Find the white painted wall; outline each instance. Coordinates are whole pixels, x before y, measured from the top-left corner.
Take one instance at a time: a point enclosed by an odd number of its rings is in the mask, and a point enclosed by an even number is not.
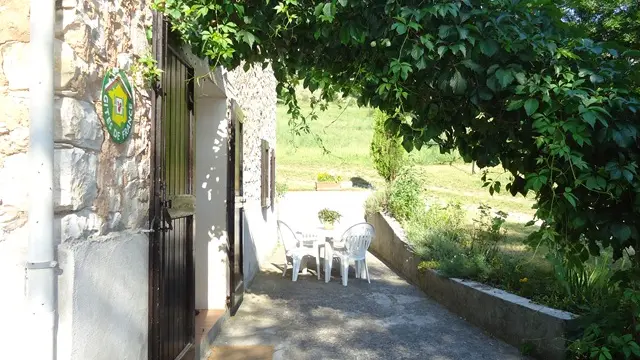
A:
[[[227,149],[228,134],[227,129],[227,102],[225,98],[196,97],[195,172],[196,214],[195,219],[196,228],[194,241],[195,261],[196,309],[224,309],[228,282],[228,272],[226,246],[227,240],[226,218]]]
[[[148,236],[134,231],[125,231],[73,244],[63,244],[59,246],[60,267],[63,272],[59,278],[58,359],[69,359],[80,360],[147,359],[148,341]]]
[[[259,200],[254,200],[245,202],[245,209],[244,240],[243,244],[244,250],[243,267],[245,287],[250,286],[255,276],[269,256],[273,250],[277,242],[276,223],[276,214],[273,206],[269,208],[262,208]]]
[[[25,321],[26,306],[25,301],[25,265],[27,250],[28,229],[24,227],[10,233],[4,240],[0,235],[0,284],[2,291],[0,298],[0,359],[17,359],[24,355],[24,348],[27,344],[25,340],[28,339],[29,325]],[[0,210],[0,217],[3,215]]]

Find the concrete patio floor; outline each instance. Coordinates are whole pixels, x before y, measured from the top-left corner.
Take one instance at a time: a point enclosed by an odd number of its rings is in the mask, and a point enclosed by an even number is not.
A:
[[[305,275],[300,275],[297,282],[291,282],[291,269],[282,277],[283,250],[280,246],[274,253],[265,269],[255,277],[237,314],[226,322],[214,345],[274,345],[274,359],[401,359],[466,360],[493,359],[500,360],[523,359],[517,349],[491,337],[448,311],[402,279],[375,257],[369,254],[368,261],[371,278],[371,285],[361,279],[354,279],[352,265],[348,286],[343,288],[335,265],[330,284],[316,279],[315,262],[309,261],[310,272]]]

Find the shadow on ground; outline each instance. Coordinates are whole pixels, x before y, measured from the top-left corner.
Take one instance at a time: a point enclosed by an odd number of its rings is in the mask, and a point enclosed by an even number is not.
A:
[[[357,188],[368,189],[373,189],[373,185],[368,181],[364,179],[361,177],[353,177],[349,179],[352,183],[353,187]]]
[[[510,360],[522,358],[516,349],[484,334],[481,330],[472,326],[449,312],[402,279],[376,258],[369,254],[368,261],[371,278],[371,285],[362,279],[355,279],[351,270],[348,286],[343,288],[335,265],[330,284],[316,279],[314,260],[309,262],[310,271],[305,275],[300,275],[297,282],[292,282],[290,267],[286,277],[282,277],[283,252],[280,247],[268,262],[268,266],[256,278],[236,316],[227,321],[222,332],[216,341],[216,345],[271,345],[275,347],[274,359],[431,359],[443,360],[482,359]]]

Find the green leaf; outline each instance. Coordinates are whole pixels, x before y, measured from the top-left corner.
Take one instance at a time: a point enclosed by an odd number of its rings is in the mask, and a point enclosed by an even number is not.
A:
[[[597,84],[603,82],[604,80],[602,76],[595,74],[591,74],[589,78],[592,83]]]
[[[444,39],[446,39],[449,35],[452,28],[452,26],[450,25],[441,25],[439,28],[439,32],[438,34],[439,38]]]
[[[498,64],[494,64],[490,66],[487,70],[487,74],[489,75],[495,73],[495,72],[499,67],[499,65]]]
[[[446,46],[440,46],[437,51],[439,56],[441,57],[439,58],[442,58],[444,54],[445,54],[448,49],[448,47]]]
[[[606,185],[606,181],[604,178],[597,176],[591,176],[587,178],[585,185],[589,190],[600,190],[604,189]]]
[[[180,18],[181,14],[181,12],[177,9],[174,8],[169,11],[169,15],[175,19],[176,19]]]
[[[631,229],[628,225],[624,224],[614,224],[612,227],[612,232],[615,237],[620,241],[623,242],[628,240],[631,236]]]
[[[576,205],[576,200],[577,198],[570,192],[565,192],[564,191],[563,196],[575,209]]]
[[[581,114],[582,119],[586,122],[593,128],[594,128],[596,121],[597,118],[595,112],[588,110]]]
[[[621,56],[626,57],[640,58],[640,50],[626,50],[628,51],[624,51]]]
[[[511,70],[509,69],[503,69],[501,68],[496,71],[495,75],[499,82],[502,87],[503,88],[505,88],[514,81],[514,77]]]
[[[426,46],[429,51],[434,51],[432,50],[436,47],[435,46],[428,35],[424,35],[420,37],[420,39],[421,43]]]
[[[523,100],[510,101],[506,109],[508,111],[513,111],[518,109],[522,107],[524,103]]]
[[[461,94],[465,92],[467,88],[467,82],[462,75],[458,70],[456,70],[450,81],[450,85],[453,90],[454,94]]]
[[[482,69],[484,68],[472,60],[470,59],[466,59],[461,62],[464,66],[473,71],[477,73],[482,73],[484,69]]]
[[[422,56],[424,53],[424,48],[423,48],[419,46],[415,46],[412,48],[411,55],[414,60],[418,60],[418,58],[422,57]]]
[[[420,31],[418,30],[422,29],[422,26],[415,22],[409,22],[408,27],[414,29],[416,31]]]
[[[463,40],[467,38],[469,34],[469,30],[466,28],[458,26],[457,28],[459,37],[459,39]]]
[[[332,4],[330,1],[323,6],[323,14],[328,17],[332,17],[333,15],[332,8]]]
[[[479,44],[481,52],[485,55],[489,57],[492,57],[499,49],[499,45],[495,40],[491,39],[482,39]]]
[[[525,103],[524,106],[526,112],[528,116],[530,116],[538,110],[539,104],[538,100],[533,98],[529,98]]]
[[[396,31],[399,35],[401,35],[405,34],[407,29],[406,25],[398,22],[397,22],[392,25],[391,29]]]
[[[351,37],[349,31],[347,27],[342,27],[340,31],[340,40],[343,45],[348,45],[350,41]]]
[[[499,88],[499,82],[496,76],[494,75],[493,75],[487,79],[486,82],[487,87],[495,93],[498,92]]]
[[[339,3],[344,7],[346,7],[348,3],[348,0],[338,0]]]
[[[253,43],[254,44],[256,39],[254,35],[251,33],[245,30],[242,30],[237,33],[237,34],[243,41],[249,45],[249,47],[253,47]]]
[[[413,141],[412,142],[409,138],[405,137],[402,142],[402,145],[407,152],[411,152],[413,150],[414,146]]]
[[[521,72],[517,72],[516,74],[515,72],[515,77],[518,82],[518,83],[522,85],[526,83],[526,77],[525,73]]]
[[[422,70],[426,68],[426,62],[423,56],[417,61],[416,66],[416,67],[418,70]]]

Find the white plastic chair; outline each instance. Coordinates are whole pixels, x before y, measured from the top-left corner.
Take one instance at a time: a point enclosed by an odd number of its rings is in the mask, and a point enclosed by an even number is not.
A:
[[[348,270],[350,261],[355,261],[356,274],[356,278],[361,277],[363,266],[365,271],[367,280],[370,284],[370,280],[366,258],[367,251],[375,234],[375,229],[371,224],[365,223],[361,223],[352,226],[346,230],[342,236],[341,241],[344,245],[344,248],[333,249],[333,258],[337,258],[340,260],[343,286],[347,286],[348,278]]]
[[[305,242],[309,242],[313,244],[317,244],[317,236],[310,234],[303,234],[299,232],[295,233],[286,223],[278,220],[278,234],[282,242],[285,249],[285,262],[282,276],[284,277],[288,268],[289,260],[290,257],[292,259],[291,263],[293,268],[292,281],[297,281],[298,274],[300,270],[300,266],[302,259],[306,256],[311,256],[316,258],[316,270],[318,279],[320,279],[320,261],[318,251],[316,247],[303,246]]]

